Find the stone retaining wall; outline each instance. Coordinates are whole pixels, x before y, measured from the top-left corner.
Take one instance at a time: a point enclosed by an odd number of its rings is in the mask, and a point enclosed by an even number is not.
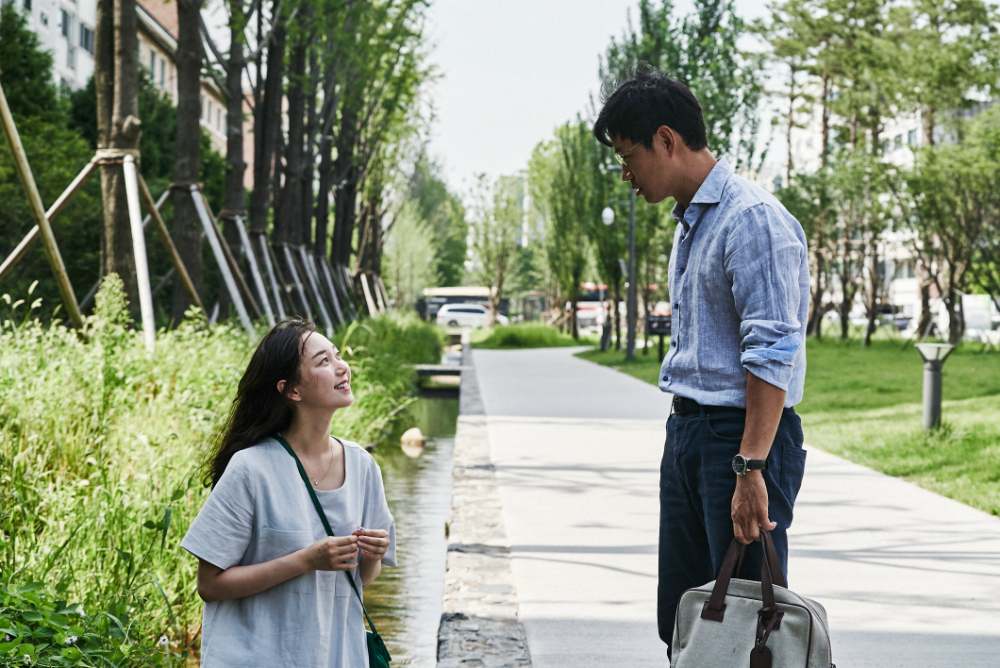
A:
[[[459,416],[455,441],[453,491],[447,563],[443,594],[443,609],[438,638],[437,668],[477,666],[502,668],[531,666],[523,627],[519,621],[516,588],[510,562],[509,542],[505,531],[498,488],[491,458],[486,421],[468,343],[463,345],[463,364],[467,367],[462,373]]]

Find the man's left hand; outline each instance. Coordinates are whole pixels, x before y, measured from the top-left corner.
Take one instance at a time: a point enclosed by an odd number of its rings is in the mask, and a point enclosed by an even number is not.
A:
[[[769,520],[768,513],[768,496],[766,486],[760,471],[754,470],[737,477],[736,489],[733,497],[731,515],[736,539],[745,545],[760,539],[759,527],[762,527],[769,531],[776,528],[776,523]]]

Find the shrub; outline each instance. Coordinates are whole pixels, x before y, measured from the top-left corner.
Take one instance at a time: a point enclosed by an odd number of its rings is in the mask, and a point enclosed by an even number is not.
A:
[[[592,340],[582,338],[578,341],[554,328],[546,325],[533,323],[526,323],[493,328],[487,338],[471,345],[475,348],[506,349],[575,346],[592,344]]]
[[[24,303],[2,296],[9,308],[0,328],[0,586],[0,637],[13,636],[0,645],[0,665],[8,665],[32,644],[37,665],[95,665],[136,666],[181,660],[196,649],[202,607],[196,591],[196,561],[177,546],[206,498],[200,467],[213,434],[226,413],[252,346],[240,327],[224,324],[208,329],[203,319],[192,317],[174,331],[159,331],[155,353],[147,354],[140,335],[131,329],[120,279],[107,276],[98,295],[96,314],[88,318],[82,337],[58,324],[44,325],[32,316],[40,303],[22,311]],[[415,389],[412,371],[403,365],[435,360],[440,353],[440,336],[432,326],[408,318],[385,316],[352,326],[337,336],[356,379],[357,405],[335,416],[333,432],[362,442],[380,439]],[[79,656],[68,657],[55,639],[66,627],[81,640]],[[94,615],[75,618],[66,612],[68,600],[78,601]]]

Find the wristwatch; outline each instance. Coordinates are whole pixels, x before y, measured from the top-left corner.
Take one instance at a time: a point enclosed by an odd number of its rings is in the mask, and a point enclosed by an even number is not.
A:
[[[740,454],[736,454],[732,461],[732,467],[737,476],[744,476],[748,471],[757,470],[766,470],[768,467],[766,460],[758,460],[750,459]]]

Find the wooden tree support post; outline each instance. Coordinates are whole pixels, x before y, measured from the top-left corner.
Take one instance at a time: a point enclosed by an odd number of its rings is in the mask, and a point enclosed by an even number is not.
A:
[[[312,263],[308,254],[303,246],[299,246],[298,249],[300,259],[304,270],[319,307],[328,337],[332,339],[333,333],[333,324],[326,306],[315,272],[315,267]]]
[[[389,305],[390,303],[388,294],[382,278],[379,274],[376,279],[378,287],[383,297],[386,310],[390,309]]]
[[[340,273],[345,296],[347,300],[347,306],[352,317],[357,320],[358,312],[352,296],[355,290],[352,276],[349,269],[344,265],[339,265]]]
[[[32,216],[39,228],[48,260],[55,276],[64,306],[74,327],[81,330],[84,323],[72,286],[44,208],[3,90],[0,85],[0,125],[3,129],[19,178],[22,183]]]
[[[144,235],[142,223],[138,181],[135,159],[132,155],[126,155],[123,160],[127,204],[133,247],[144,339],[147,352],[153,353],[155,346],[155,322]]]
[[[201,299],[188,273],[181,257],[159,212],[159,208],[169,193],[169,189],[165,191],[159,203],[155,202],[141,174],[138,174],[138,180],[141,194],[150,212],[143,226],[144,228],[150,218],[154,221],[155,226],[186,292],[193,303],[205,314],[205,309]]]
[[[366,274],[363,272],[359,272],[358,276],[361,284],[365,299],[369,314],[369,316],[375,316],[378,311],[377,307],[373,299],[368,283]]]
[[[81,171],[73,181],[46,212],[46,218],[51,222],[65,207],[69,201],[94,173],[98,165],[98,158],[95,156]],[[30,249],[40,236],[40,227],[36,224],[18,245],[4,261],[0,267],[0,280],[2,280]]]
[[[271,251],[267,242],[266,235],[261,231],[258,236],[259,243],[271,285],[274,298],[279,318],[284,320],[286,316],[280,292],[279,284],[276,276]]]
[[[268,298],[259,267],[253,248],[241,216],[237,215],[233,217],[246,255],[260,300],[264,310],[264,314],[270,327],[275,326],[275,318]]]
[[[222,248],[217,229],[209,217],[206,206],[197,185],[191,184],[190,190],[197,212],[202,223],[226,287],[236,308],[242,324],[250,337],[254,338],[256,333],[237,286]]]
[[[316,260],[322,268],[327,288],[333,304],[337,319],[339,323],[346,324],[345,317],[340,305],[336,289],[333,283],[329,263],[327,259],[324,257]]]
[[[371,279],[372,290],[374,293],[379,312],[385,313],[387,309],[387,302],[383,301],[382,293],[379,284],[379,277],[373,275]]]

